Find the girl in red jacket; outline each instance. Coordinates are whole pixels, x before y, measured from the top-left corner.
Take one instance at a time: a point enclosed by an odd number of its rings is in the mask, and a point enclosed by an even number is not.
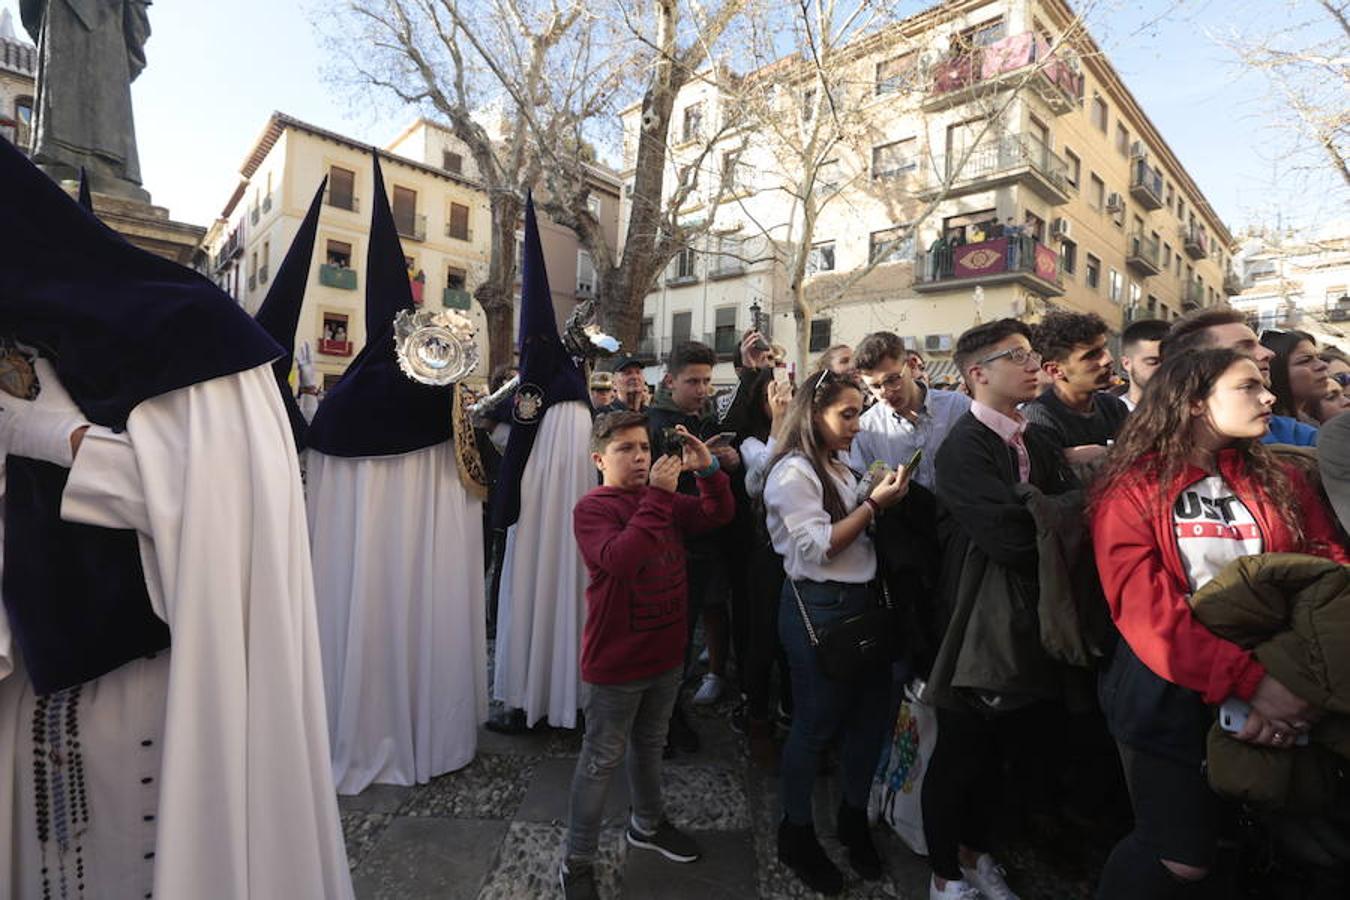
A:
[[[1102,706],[1121,753],[1135,814],[1135,830],[1116,846],[1104,870],[1097,900],[1188,897],[1187,887],[1206,878],[1215,850],[1219,799],[1210,792],[1203,771],[1205,734],[1214,718],[1210,708],[1234,696],[1250,702],[1253,711],[1238,739],[1273,747],[1289,747],[1316,715],[1306,703],[1266,673],[1251,653],[1211,633],[1191,615],[1188,597],[1235,559],[1256,553],[1290,551],[1313,553],[1347,561],[1319,498],[1296,469],[1282,465],[1262,443],[1275,401],[1254,361],[1231,350],[1216,348],[1169,358],[1150,381],[1100,477],[1091,520],[1097,565],[1111,613],[1122,638],[1100,685]]]

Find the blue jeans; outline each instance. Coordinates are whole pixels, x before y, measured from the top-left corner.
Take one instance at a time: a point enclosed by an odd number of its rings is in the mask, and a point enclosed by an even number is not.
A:
[[[798,606],[791,581],[785,581],[780,599],[779,634],[789,662],[794,707],[791,731],[783,750],[781,766],[781,792],[785,817],[793,825],[808,825],[813,821],[811,800],[822,748],[842,735],[840,774],[845,803],[856,809],[866,809],[871,784],[890,723],[888,717],[892,679],[889,667],[876,669],[850,682],[833,681],[821,673]],[[874,603],[871,585],[804,581],[795,583],[815,629],[863,611]]]

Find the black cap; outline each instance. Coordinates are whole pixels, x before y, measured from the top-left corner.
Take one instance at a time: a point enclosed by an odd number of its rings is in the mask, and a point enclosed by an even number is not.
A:
[[[625,369],[632,366],[637,366],[641,368],[645,368],[644,364],[636,357],[629,355],[623,355],[616,357],[611,371],[615,373],[621,372]]]

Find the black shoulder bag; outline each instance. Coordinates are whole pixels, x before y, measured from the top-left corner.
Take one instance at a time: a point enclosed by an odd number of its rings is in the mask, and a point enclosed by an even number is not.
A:
[[[896,615],[884,579],[879,581],[883,604],[846,617],[819,628],[814,627],[794,580],[789,580],[811,644],[815,648],[818,665],[825,677],[838,681],[853,680],[868,671],[886,666],[898,658],[901,650],[897,630]]]

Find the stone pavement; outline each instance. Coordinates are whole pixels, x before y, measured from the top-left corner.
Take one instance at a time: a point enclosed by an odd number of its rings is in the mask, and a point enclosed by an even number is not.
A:
[[[361,899],[561,898],[557,875],[571,777],[580,743],[578,734],[546,729],[521,736],[504,736],[481,730],[478,756],[470,766],[414,788],[375,785],[358,796],[339,799],[357,897]],[[730,702],[712,709],[686,707],[702,739],[702,751],[668,760],[663,777],[668,816],[699,839],[705,858],[693,864],[678,865],[650,852],[629,848],[623,838],[628,784],[620,771],[611,786],[597,872],[603,898],[728,900],[817,897],[776,861],[777,781],[750,766],[741,738],[729,728]],[[886,828],[874,832],[888,863],[888,877],[880,882],[862,882],[848,869],[843,851],[833,839],[833,821],[839,798],[832,778],[820,778],[816,798],[817,820],[823,843],[849,878],[846,898],[927,898],[927,866]],[[1025,900],[1041,897],[1057,900],[1090,896],[1089,884],[1046,877],[1027,856],[1012,849],[1004,854],[1016,866],[1011,881]]]

